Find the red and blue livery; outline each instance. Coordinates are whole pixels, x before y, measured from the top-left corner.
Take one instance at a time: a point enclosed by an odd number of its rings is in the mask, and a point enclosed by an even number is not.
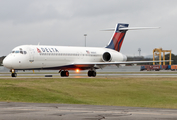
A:
[[[129,24],[124,24],[121,23],[117,24],[114,35],[113,36],[111,40],[108,45],[108,46],[105,47],[108,48],[115,50],[119,52],[121,48],[125,35],[127,31],[127,30],[122,29],[124,30],[120,30],[123,28],[128,28]]]

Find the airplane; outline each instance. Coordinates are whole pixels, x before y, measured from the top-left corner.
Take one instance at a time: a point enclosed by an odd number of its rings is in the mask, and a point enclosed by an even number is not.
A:
[[[110,31],[114,30],[113,36],[106,47],[85,47],[63,46],[59,46],[37,45],[23,45],[15,47],[9,55],[7,55],[3,61],[3,65],[7,68],[10,69],[11,75],[13,77],[17,77],[17,75],[16,71],[21,70],[25,71],[26,70],[59,70],[61,77],[68,77],[69,75],[69,70],[78,70],[76,71],[84,70],[88,70],[88,76],[91,77],[95,77],[96,75],[96,69],[104,68],[105,66],[110,65],[130,64],[143,63],[150,63],[155,61],[128,61],[127,62],[127,58],[125,54],[120,53],[120,50],[124,40],[125,35],[128,30],[149,29],[154,28],[152,27],[128,27],[129,25],[130,24],[118,23],[115,28],[116,29],[108,29],[108,31]]]

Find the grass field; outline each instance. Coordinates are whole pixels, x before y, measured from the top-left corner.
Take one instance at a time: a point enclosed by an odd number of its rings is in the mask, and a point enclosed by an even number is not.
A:
[[[121,77],[117,78],[59,78],[0,78],[0,101],[11,102],[26,102],[49,103],[58,103],[81,104],[104,105],[121,106],[147,107],[164,108],[172,108],[177,109],[177,79],[172,77],[139,77],[138,78],[132,77],[122,78]]]

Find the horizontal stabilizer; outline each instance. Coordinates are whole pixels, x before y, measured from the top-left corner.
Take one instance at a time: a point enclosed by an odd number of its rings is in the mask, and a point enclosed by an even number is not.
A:
[[[128,27],[126,28],[119,28],[119,30],[137,30],[150,29],[159,29],[161,27]]]
[[[120,31],[123,31],[126,30],[124,31],[129,30],[137,30],[150,29],[159,29],[161,27],[126,27],[124,28],[119,28]],[[115,28],[107,28],[109,29],[100,30],[103,31],[115,31]]]
[[[109,29],[110,28],[102,30],[100,31],[115,31],[115,28],[111,28]]]

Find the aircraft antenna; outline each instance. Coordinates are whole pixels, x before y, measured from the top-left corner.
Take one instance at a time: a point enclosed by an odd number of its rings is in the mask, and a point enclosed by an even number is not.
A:
[[[85,38],[85,48],[86,46],[86,38],[87,34],[84,34]]]

